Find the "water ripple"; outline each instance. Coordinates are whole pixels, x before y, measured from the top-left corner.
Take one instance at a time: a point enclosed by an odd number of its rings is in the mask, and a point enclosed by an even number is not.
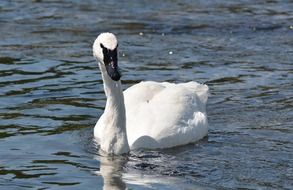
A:
[[[1,159],[0,174],[0,189],[53,189],[68,188],[85,189],[96,188],[166,189],[292,189],[292,125],[293,121],[292,80],[293,45],[292,36],[292,1],[199,1],[195,3],[189,0],[160,2],[152,0],[145,2],[130,1],[124,2],[108,1],[103,3],[94,1],[57,1],[35,0],[30,2],[18,1],[0,1],[0,24],[0,154]],[[102,113],[106,102],[98,66],[92,56],[91,47],[97,33],[111,31],[119,36],[119,60],[123,75],[123,87],[126,88],[143,80],[182,82],[194,80],[209,85],[210,95],[207,107],[210,128],[208,138],[195,144],[164,150],[144,150],[132,151],[128,157],[106,158],[99,151],[99,147],[93,139],[93,126]]]

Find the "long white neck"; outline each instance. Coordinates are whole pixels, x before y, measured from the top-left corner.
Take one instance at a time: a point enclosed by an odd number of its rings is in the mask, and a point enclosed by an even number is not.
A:
[[[103,122],[104,128],[101,140],[101,149],[106,152],[110,154],[116,154],[116,155],[125,153],[129,152],[129,146],[127,138],[126,125],[126,116],[125,111],[124,98],[120,80],[116,81],[112,80],[108,75],[104,65],[101,63],[99,64],[104,84],[104,89],[107,99],[106,105],[103,116]]]

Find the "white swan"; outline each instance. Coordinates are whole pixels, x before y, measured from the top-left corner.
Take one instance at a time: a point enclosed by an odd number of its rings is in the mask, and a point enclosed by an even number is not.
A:
[[[200,140],[208,134],[208,126],[206,112],[206,104],[208,96],[208,86],[194,82],[176,84],[165,82],[161,83],[149,81],[147,82],[141,82],[132,86],[123,92],[120,79],[121,76],[118,70],[117,48],[118,44],[115,35],[111,33],[103,33],[98,36],[93,45],[93,55],[98,60],[104,84],[104,89],[107,99],[106,106],[104,112],[96,124],[94,130],[95,139],[100,143],[100,148],[108,154],[120,154],[127,153],[131,149],[145,148],[149,149],[160,148],[167,148],[186,144]]]

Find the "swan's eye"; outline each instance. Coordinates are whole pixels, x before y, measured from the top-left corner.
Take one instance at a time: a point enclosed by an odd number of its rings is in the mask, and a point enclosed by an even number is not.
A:
[[[102,51],[104,55],[104,57],[107,57],[110,51],[110,50],[105,47],[101,42],[100,45],[101,49],[102,47]]]
[[[102,53],[103,51],[104,59],[103,57],[104,64],[108,64],[112,62],[117,62],[118,58],[117,57],[117,48],[118,44],[115,49],[111,50],[107,48],[101,43],[100,42],[100,46],[102,49]]]
[[[101,49],[102,48],[104,54],[107,53],[109,53],[111,51],[105,47],[101,42],[100,44]]]

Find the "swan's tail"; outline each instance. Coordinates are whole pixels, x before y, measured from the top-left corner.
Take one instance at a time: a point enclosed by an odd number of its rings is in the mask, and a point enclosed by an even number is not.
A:
[[[209,87],[207,85],[198,83],[193,81],[186,83],[182,83],[182,85],[193,92],[195,92],[199,98],[202,103],[206,104],[208,99],[209,93]]]

